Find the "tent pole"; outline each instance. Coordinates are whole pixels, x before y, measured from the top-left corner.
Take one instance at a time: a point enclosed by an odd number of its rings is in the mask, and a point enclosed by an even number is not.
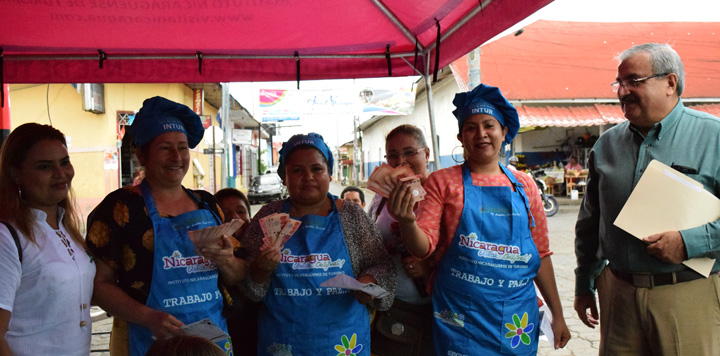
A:
[[[480,4],[467,14],[459,21],[447,30],[441,37],[440,42],[442,42],[449,37],[477,15],[490,5],[494,0],[483,0]],[[428,51],[432,51],[436,46],[436,42],[431,42],[433,43],[429,43],[426,49]]]
[[[385,16],[389,21],[393,23],[398,30],[400,32],[411,42],[415,41],[417,35],[402,22],[381,0],[374,0],[372,1]],[[419,44],[421,52],[425,50],[421,44]]]
[[[425,79],[427,98],[430,125],[431,133],[431,137],[433,153],[433,159],[435,163],[431,171],[435,171],[441,168],[440,166],[439,153],[439,147],[435,124],[434,115],[434,110],[432,96],[432,86],[430,76],[430,72],[431,50],[426,52],[427,57],[425,64],[424,72],[423,77]]]
[[[221,161],[221,174],[222,178],[221,183],[221,187],[230,187],[230,168],[229,164],[230,160],[229,158],[232,154],[231,149],[230,136],[233,127],[230,127],[229,113],[230,111],[229,102],[229,83],[221,83],[221,93],[222,97],[221,112],[221,117],[223,133],[223,146],[224,150],[222,155],[223,159]]]

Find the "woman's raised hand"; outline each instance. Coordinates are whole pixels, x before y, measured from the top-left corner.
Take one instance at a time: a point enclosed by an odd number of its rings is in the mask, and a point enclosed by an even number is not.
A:
[[[280,260],[280,248],[274,245],[270,244],[271,245],[263,245],[260,249],[260,253],[255,260],[255,265],[262,270],[267,271],[274,271],[279,264]]]
[[[202,248],[200,252],[205,257],[217,265],[218,268],[221,273],[220,275],[224,283],[231,285],[235,284],[245,276],[246,272],[246,262],[234,256],[234,247],[240,243],[235,238],[228,236],[222,236],[221,241],[214,245],[210,245]]]
[[[271,244],[269,245],[263,245],[257,255],[253,260],[250,270],[250,277],[257,283],[262,283],[268,280],[280,263],[280,247]]]
[[[201,249],[201,254],[220,267],[228,265],[233,257],[234,246],[233,242],[232,237],[227,236],[223,236],[221,240],[218,244],[206,246]]]
[[[395,186],[389,196],[386,204],[388,211],[392,217],[401,223],[410,223],[415,221],[415,214],[413,210],[415,204],[411,190],[410,185],[399,181],[397,178],[393,178]]]

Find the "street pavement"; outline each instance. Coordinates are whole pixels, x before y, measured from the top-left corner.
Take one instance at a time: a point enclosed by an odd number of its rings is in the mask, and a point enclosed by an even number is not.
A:
[[[565,201],[561,200],[560,211],[555,215],[548,218],[548,225],[550,241],[550,247],[553,252],[552,259],[559,293],[563,307],[564,316],[571,333],[571,339],[564,349],[555,350],[548,342],[541,342],[538,355],[578,356],[597,355],[600,335],[599,328],[592,329],[586,326],[581,322],[573,308],[574,296],[574,271],[576,264],[574,252],[574,228],[579,208],[579,204],[564,205]]]
[[[103,310],[96,306],[91,307],[92,330],[91,351],[91,356],[110,356],[108,351],[109,347],[110,332],[112,327],[112,317],[109,317]]]
[[[538,353],[541,356],[589,356],[598,354],[599,336],[599,329],[590,329],[581,322],[573,309],[574,291],[574,270],[575,266],[574,245],[574,227],[579,207],[578,202],[559,198],[560,210],[555,216],[547,218],[550,238],[550,246],[553,253],[552,257],[556,279],[566,321],[571,332],[572,338],[564,349],[554,350],[552,345],[545,341],[541,341]],[[100,333],[93,336],[92,346],[93,350],[102,350],[107,349],[110,335],[104,334],[110,330],[112,322],[100,309],[95,307],[92,311],[98,313],[93,319],[93,334]],[[329,189],[332,194],[339,195],[344,187],[337,183],[332,182]],[[375,194],[365,188],[366,201],[368,204]],[[93,352],[92,356],[101,356],[110,355],[106,352]],[[253,214],[257,212],[262,205],[253,205],[251,209]]]

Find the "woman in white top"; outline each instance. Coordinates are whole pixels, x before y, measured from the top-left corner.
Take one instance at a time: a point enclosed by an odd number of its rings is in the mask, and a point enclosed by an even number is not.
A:
[[[0,341],[0,355],[86,355],[90,353],[91,336],[90,303],[92,295],[95,264],[86,252],[84,242],[79,230],[80,220],[74,209],[74,199],[71,193],[71,184],[74,174],[63,133],[50,126],[31,123],[19,126],[7,138],[0,153],[0,209],[0,239]],[[18,245],[12,233],[10,229],[14,230]]]
[[[376,313],[375,326],[372,331],[372,354],[379,356],[434,356],[432,337],[432,309],[431,298],[427,295],[426,282],[433,268],[434,260],[430,258],[423,260],[411,256],[402,244],[398,222],[388,211],[387,199],[376,193],[371,203],[369,213],[374,218],[386,248],[391,255],[398,274],[398,281],[394,303],[388,311]],[[394,168],[403,165],[410,167],[414,174],[419,176],[422,184],[430,174],[427,167],[430,152],[421,129],[413,125],[405,124],[392,129],[386,137],[386,159],[388,164]]]

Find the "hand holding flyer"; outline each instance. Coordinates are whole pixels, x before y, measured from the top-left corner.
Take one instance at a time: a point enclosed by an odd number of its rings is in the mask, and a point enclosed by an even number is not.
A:
[[[350,290],[360,291],[368,294],[376,298],[383,298],[390,294],[379,286],[373,283],[362,283],[354,278],[342,273],[341,273],[323,282],[320,286],[325,287],[329,287],[342,288]]]
[[[402,184],[406,184],[410,185],[411,192],[413,196],[413,201],[419,201],[424,200],[426,193],[421,184],[418,176],[413,176],[409,177],[405,177],[398,179]]]
[[[419,181],[420,176],[416,175],[408,165],[401,165],[393,168],[386,163],[383,163],[374,170],[368,180],[367,187],[374,192],[388,199],[391,191],[395,188],[396,181],[403,185],[407,184],[411,186],[411,191],[415,202],[423,200],[426,193]]]
[[[216,342],[228,339],[229,335],[222,330],[213,323],[210,319],[206,318],[193,323],[184,325],[180,328],[187,334],[202,337],[213,342]]]
[[[301,221],[299,220],[290,218],[288,213],[275,213],[262,218],[259,221],[264,235],[263,240],[263,246],[270,245],[280,248],[284,245],[301,225]]]
[[[375,168],[372,173],[368,180],[367,187],[371,190],[379,194],[384,197],[388,197],[394,186],[386,181],[386,176],[389,176],[392,169],[388,164],[384,163]]]
[[[232,236],[244,223],[244,221],[239,219],[233,219],[232,221],[219,225],[197,230],[188,231],[188,237],[195,246],[198,251],[207,246],[219,243],[223,236]]]

